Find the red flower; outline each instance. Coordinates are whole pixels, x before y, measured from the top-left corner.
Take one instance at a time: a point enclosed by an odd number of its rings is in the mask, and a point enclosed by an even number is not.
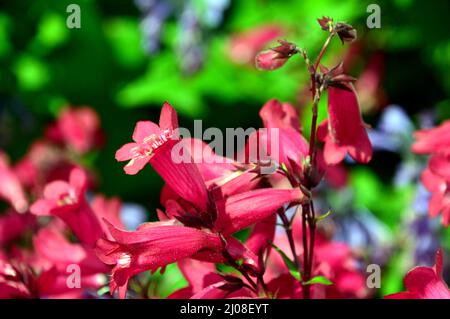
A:
[[[65,144],[70,148],[81,154],[88,152],[95,146],[102,144],[102,134],[100,130],[100,120],[96,112],[92,108],[88,107],[74,108],[68,107],[63,110],[55,124],[47,129],[46,134],[47,138],[55,142]]]
[[[162,108],[160,118],[159,125],[149,121],[141,121],[136,124],[133,135],[134,142],[123,145],[116,153],[115,157],[117,161],[129,161],[124,169],[127,174],[133,175],[140,171],[159,150],[158,150],[170,140],[175,139],[174,132],[178,127],[176,111],[166,102]]]
[[[6,214],[0,216],[0,245],[4,246],[10,242],[18,238],[22,235],[24,231],[31,228],[35,224],[35,220],[34,216],[28,213],[26,214],[19,214],[13,210],[9,210]]]
[[[386,299],[450,299],[450,291],[446,284],[442,278],[442,267],[443,263],[442,252],[440,248],[437,253],[434,267],[415,267],[407,273],[404,279],[404,283],[407,291],[393,294],[385,296]]]
[[[325,276],[334,284],[327,286],[316,284],[312,286],[312,298],[362,298],[367,297],[368,293],[365,282],[364,275],[357,269],[357,261],[349,246],[341,242],[331,241],[325,237],[323,233],[319,232],[316,235],[314,254],[314,264],[312,276]],[[301,285],[290,275],[288,270],[279,254],[275,251],[271,250],[267,264],[267,268],[265,276],[266,282],[274,281],[271,285],[274,289],[282,283],[286,289],[282,289],[277,296],[279,298],[302,298]],[[303,260],[302,241],[301,242],[302,234],[301,217],[295,217],[292,228],[296,246],[299,250],[297,251],[299,260]],[[277,234],[273,242],[291,258],[292,256],[287,238],[282,234]]]
[[[102,234],[102,230],[99,222],[95,215],[87,203],[85,197],[87,178],[85,173],[80,168],[74,168],[70,174],[69,182],[59,180],[49,183],[44,190],[44,198],[36,201],[30,208],[32,213],[39,216],[52,215],[60,218],[68,225],[79,240],[89,245],[94,245],[96,241]]]
[[[19,179],[12,169],[9,166],[6,157],[0,150],[0,197],[8,201],[17,212],[24,213],[28,208],[28,202],[25,196],[25,194]]]
[[[442,223],[446,228],[450,223],[450,179],[449,177],[450,161],[443,157],[438,155],[435,155],[430,159],[429,166],[422,172],[421,179],[426,189],[432,193],[429,203],[429,214],[431,217],[435,217],[442,213]]]
[[[219,237],[215,234],[189,227],[186,227],[169,222],[156,222],[143,224],[135,232],[129,232],[120,230],[109,224],[110,232],[115,241],[100,239],[97,243],[96,251],[99,258],[105,263],[111,265],[115,265],[112,271],[111,290],[111,294],[118,288],[119,294],[119,298],[125,298],[126,291],[129,278],[136,274],[147,270],[156,271],[159,267],[163,267],[169,264],[193,255],[201,251],[218,250],[222,247],[222,243]]]
[[[412,147],[412,152],[419,154],[430,154],[434,153],[442,155],[447,157],[450,156],[450,120],[447,120],[440,125],[434,128],[429,129],[425,129],[417,131],[414,135],[416,140]]]
[[[450,134],[450,121],[447,121],[439,126],[431,129],[420,130],[415,133],[416,141],[412,146],[412,151],[419,154],[432,154],[429,161],[428,166],[423,172],[421,178],[423,184],[432,194],[429,203],[429,215],[436,218],[441,212],[443,225],[447,227],[450,223]]]
[[[244,64],[249,62],[253,60],[258,52],[263,49],[269,43],[274,40],[278,38],[283,34],[283,30],[278,26],[264,26],[255,28],[232,37],[230,47],[230,55],[233,61],[237,63]]]
[[[257,55],[255,59],[256,63],[256,67],[263,70],[274,70],[279,68],[283,66],[287,61],[291,57],[298,52],[296,46],[292,43],[283,40],[279,40],[280,45],[274,48],[261,52]]]
[[[320,141],[324,141],[324,159],[327,164],[336,164],[342,161],[347,153],[356,161],[362,163],[368,163],[372,157],[372,147],[366,131],[364,125],[360,112],[356,93],[353,87],[349,85],[348,89],[344,89],[333,87],[328,87],[328,109],[329,119],[320,124],[317,134]]]
[[[36,280],[30,268],[21,263],[6,260],[0,253],[0,299],[13,298],[35,298],[38,296],[37,291],[37,285]]]
[[[299,116],[294,107],[288,103],[283,103],[274,99],[268,101],[261,109],[259,114],[266,130],[261,130],[250,136],[247,146],[248,157],[250,161],[268,160],[261,157],[267,155],[279,165],[283,164],[293,176],[301,176],[301,164],[308,154],[308,144],[301,133]],[[261,153],[263,149],[265,153]],[[256,153],[257,158],[254,158]]]
[[[120,216],[120,212],[122,204],[119,198],[115,197],[108,199],[101,195],[96,195],[93,199],[91,203],[91,207],[94,213],[100,222],[104,234],[110,236],[108,232],[110,230],[104,222],[105,219],[116,228],[125,228],[122,221]]]

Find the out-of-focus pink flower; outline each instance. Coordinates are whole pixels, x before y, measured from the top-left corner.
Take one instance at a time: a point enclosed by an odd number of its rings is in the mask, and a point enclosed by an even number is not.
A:
[[[80,168],[74,168],[70,174],[69,182],[63,181],[53,181],[46,186],[43,194],[44,198],[38,200],[32,205],[30,209],[33,214],[40,216],[52,215],[61,218],[70,228],[80,241],[89,245],[93,246],[98,238],[102,235],[102,230],[99,222],[95,215],[87,203],[85,197],[87,178],[86,174]]]
[[[12,169],[10,167],[7,162],[6,156],[0,150],[0,198],[2,198],[9,202],[16,211],[20,213],[24,213],[28,208],[28,202],[21,184],[19,179]]]
[[[382,52],[376,52],[370,56],[366,66],[356,81],[355,86],[359,96],[361,108],[363,113],[372,111],[376,111],[383,107],[386,103],[386,97],[381,85],[383,79],[385,66],[384,65],[384,56]]]
[[[122,221],[120,216],[120,212],[122,204],[119,198],[115,197],[108,199],[102,195],[96,195],[93,199],[91,203],[91,207],[94,213],[97,217],[102,227],[104,233],[108,235],[109,228],[107,226],[104,222],[105,219],[116,228],[124,229],[125,227]]]
[[[117,151],[115,156],[117,161],[129,161],[124,169],[127,174],[133,175],[140,171],[159,150],[163,146],[173,139],[175,139],[175,131],[178,127],[178,121],[176,112],[169,103],[165,102],[162,108],[159,122],[159,126],[153,122],[147,121],[141,121],[136,124],[133,135],[133,141],[135,142],[125,144]]]
[[[83,107],[77,108],[67,107],[62,111],[54,125],[47,127],[46,136],[49,140],[67,145],[70,148],[81,154],[83,154],[102,144],[103,140],[103,136],[100,127],[100,120],[96,112],[91,107]]]
[[[412,146],[412,152],[419,154],[437,154],[442,155],[448,157],[450,156],[450,120],[447,120],[440,125],[433,128],[420,130],[415,132],[414,135],[416,140]]]
[[[432,193],[429,203],[429,215],[432,217],[437,217],[441,212],[442,218],[442,223],[446,228],[450,223],[450,186],[449,188],[450,179],[445,177],[448,171],[440,171],[444,165],[448,168],[450,167],[450,161],[438,155],[432,157],[428,167],[422,172],[421,179],[426,189]],[[445,162],[441,164],[435,162]],[[443,176],[439,173],[444,173],[444,176]]]
[[[237,63],[244,64],[252,62],[259,51],[263,50],[266,45],[276,39],[281,37],[284,33],[281,27],[274,25],[270,25],[268,26],[261,26],[239,34],[234,35],[231,40],[229,51],[232,60]]]
[[[427,168],[422,172],[421,179],[426,189],[430,191],[432,195],[429,202],[429,215],[434,218],[440,214],[442,215],[442,223],[446,228],[450,223],[450,134],[450,121],[446,121],[439,126],[434,128],[421,130],[414,133],[416,140],[412,146],[412,152],[419,154],[431,154]]]
[[[450,290],[442,278],[442,272],[443,262],[442,251],[440,248],[437,253],[434,267],[415,267],[407,273],[404,279],[404,284],[407,290],[406,292],[401,292],[385,296],[386,299],[450,299]]]
[[[40,194],[46,182],[49,182],[56,175],[61,176],[61,169],[65,170],[66,167],[70,166],[62,150],[55,145],[47,141],[42,140],[38,140],[32,143],[25,156],[14,166],[14,170],[20,180],[25,187],[32,189],[36,194]]]
[[[328,92],[328,112],[329,116],[327,120],[320,124],[317,134],[319,139],[325,142],[323,154],[326,163],[333,165],[341,162],[347,153],[356,161],[362,163],[368,163],[372,157],[372,147],[365,128],[360,112],[356,93],[353,87],[351,86],[347,89],[329,87]]]
[[[83,293],[90,289],[94,291],[106,282],[106,277],[102,274],[108,271],[108,267],[101,262],[96,256],[93,249],[80,244],[70,243],[57,228],[48,226],[42,229],[34,236],[33,241],[34,246],[37,256],[41,261],[42,269],[39,270],[38,284],[40,297],[49,298],[84,298]],[[72,271],[70,267],[74,265],[79,269],[79,287],[69,287],[67,283]]]
[[[324,158],[323,154],[323,150],[317,149],[317,163],[319,170],[324,172],[324,177],[330,186],[338,189],[346,186],[348,179],[348,173],[343,163],[332,165],[327,165]]]
[[[29,213],[25,214],[20,214],[10,209],[6,214],[0,216],[0,245],[5,246],[10,242],[20,237],[26,230],[31,228],[35,223],[35,217]]]
[[[131,276],[147,270],[155,271],[159,268],[187,257],[189,257],[203,250],[220,250],[222,243],[218,235],[190,227],[186,227],[168,222],[155,222],[141,225],[136,231],[130,232],[120,230],[109,224],[110,232],[115,241],[100,239],[97,243],[96,251],[99,258],[106,264],[113,265],[111,285],[111,292],[113,292],[118,288],[120,298],[125,298],[128,281]]]
[[[30,268],[24,264],[18,262],[10,261],[4,258],[4,256],[0,256],[0,299],[27,298],[38,298],[38,289],[36,280]]]

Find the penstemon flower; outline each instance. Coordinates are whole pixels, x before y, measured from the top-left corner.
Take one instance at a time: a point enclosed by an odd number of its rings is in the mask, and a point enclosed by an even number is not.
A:
[[[93,246],[97,240],[103,234],[102,229],[98,219],[85,199],[85,193],[87,186],[87,176],[81,169],[76,168],[71,171],[69,182],[61,181],[53,181],[46,186],[43,193],[44,198],[38,200],[31,206],[30,211],[37,216],[46,216],[51,215],[59,218],[65,222],[72,230],[79,240],[88,245]]]
[[[168,103],[164,103],[162,110],[159,125],[149,121],[141,121],[137,123],[133,133],[133,140],[134,142],[123,145],[116,153],[116,159],[119,161],[129,161],[124,168],[125,172],[128,174],[133,175],[139,172],[159,150],[163,146],[169,144],[172,139],[176,139],[175,131],[178,127],[177,120],[177,116],[174,109]]]
[[[435,265],[432,267],[415,267],[407,273],[404,279],[404,283],[407,289],[407,292],[401,292],[385,296],[386,299],[450,299],[450,291],[442,278],[443,262],[442,251],[440,248],[436,255]]]
[[[236,232],[274,215],[277,209],[288,203],[301,201],[303,195],[299,189],[281,189],[263,188],[234,193],[248,187],[249,177],[254,178],[252,172],[243,172],[234,178],[226,178],[231,170],[225,170],[222,162],[218,164],[218,169],[211,169],[216,164],[203,159],[200,165],[196,165],[191,157],[191,161],[176,163],[172,157],[172,149],[178,143],[185,143],[187,152],[192,147],[190,153],[197,154],[195,147],[202,147],[201,157],[205,154],[213,158],[216,154],[203,152],[204,145],[193,140],[179,141],[174,140],[157,148],[146,158],[166,182],[163,204],[167,210],[159,215],[162,221],[144,224],[134,232],[124,232],[110,226],[110,232],[114,240],[101,239],[97,244],[97,254],[105,263],[114,265],[111,292],[119,288],[119,297],[124,298],[129,277],[146,270],[153,270],[187,257],[192,257],[207,261],[235,262],[243,259],[243,265],[254,274],[260,272],[256,260],[256,255],[230,236]],[[171,127],[176,127],[176,113],[166,103],[161,112],[160,128],[166,128],[166,119],[170,119]],[[213,178],[206,183],[200,171],[199,166]],[[144,141],[143,135],[135,140]],[[120,153],[127,148],[121,147]],[[220,176],[219,171],[227,175]],[[221,183],[221,179],[228,180]]]
[[[431,154],[427,167],[422,173],[421,180],[426,189],[432,193],[429,203],[429,215],[434,218],[440,214],[442,215],[442,223],[446,228],[450,223],[450,189],[448,185],[450,184],[450,161],[449,157],[450,151],[450,121],[446,121],[436,128],[422,130],[415,132],[416,141],[412,146],[412,152],[419,154]]]

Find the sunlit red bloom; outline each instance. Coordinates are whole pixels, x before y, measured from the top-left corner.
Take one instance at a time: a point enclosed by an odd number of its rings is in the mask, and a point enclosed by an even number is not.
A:
[[[356,161],[362,163],[368,163],[372,157],[372,147],[366,131],[364,123],[361,117],[357,96],[352,86],[347,89],[329,87],[328,92],[328,119],[319,125],[317,134],[319,139],[325,142],[323,151],[325,162],[332,165],[341,162],[347,153]]]
[[[404,279],[404,284],[407,290],[408,291],[393,294],[385,296],[386,299],[450,299],[450,290],[442,278],[442,271],[443,263],[442,250],[439,249],[436,256],[435,265],[432,267],[426,267],[422,266],[414,268],[407,273]]]
[[[66,107],[61,113],[58,118],[56,123],[48,128],[46,132],[46,137],[57,143],[61,143],[65,145],[79,153],[83,154],[91,150],[102,143],[103,136],[100,127],[100,120],[96,112],[91,107],[82,107],[78,108]]]
[[[105,263],[109,265],[113,265],[111,284],[111,293],[118,289],[120,299],[125,297],[128,281],[130,277],[141,272],[149,270],[156,271],[158,268],[193,255],[203,250],[218,250],[222,247],[222,243],[219,237],[215,234],[189,227],[163,222],[150,223],[142,224],[136,231],[130,232],[120,230],[110,225],[110,232],[115,241],[100,239],[97,243],[97,256]]]
[[[33,214],[40,216],[52,215],[61,218],[67,224],[77,237],[81,241],[89,245],[94,245],[96,241],[102,234],[102,230],[98,220],[86,201],[85,197],[85,193],[87,185],[87,176],[81,169],[76,168],[71,171],[69,182],[63,181],[53,181],[46,186],[43,193],[44,198],[38,200],[32,205],[30,209]]]
[[[266,130],[259,130],[248,139],[247,150],[250,161],[259,160],[264,160],[264,158],[260,158],[261,155],[267,156],[280,165],[283,164],[289,171],[292,175],[299,175],[301,164],[308,154],[308,143],[301,133],[299,116],[294,107],[288,103],[283,103],[274,99],[268,101],[261,109],[259,114]],[[255,150],[255,147],[263,149],[261,150]],[[257,158],[253,158],[256,152]]]
[[[175,131],[178,127],[178,123],[176,111],[167,103],[165,103],[162,108],[159,122],[159,126],[153,122],[147,121],[141,121],[137,123],[133,133],[133,142],[124,145],[117,151],[115,156],[117,161],[129,161],[124,169],[127,174],[133,175],[140,171],[158,151],[158,149],[174,138]]]
[[[267,44],[283,35],[283,31],[281,27],[273,25],[268,26],[264,26],[256,28],[250,30],[233,36],[231,40],[230,49],[230,56],[234,62],[242,64],[247,63],[253,60],[258,52],[264,49]]]

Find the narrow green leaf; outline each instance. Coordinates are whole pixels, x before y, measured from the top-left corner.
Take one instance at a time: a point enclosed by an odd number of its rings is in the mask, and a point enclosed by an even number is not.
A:
[[[316,217],[316,221],[320,221],[328,217],[332,212],[332,210],[330,209],[327,211],[328,212],[320,216]]]
[[[330,280],[323,276],[316,276],[303,283],[303,285],[320,284],[327,285],[331,285],[333,284]]]
[[[301,273],[300,273],[295,264],[280,248],[275,245],[276,244],[271,243],[272,247],[280,254],[283,260],[288,268],[290,273],[296,280],[301,281],[302,281]]]

